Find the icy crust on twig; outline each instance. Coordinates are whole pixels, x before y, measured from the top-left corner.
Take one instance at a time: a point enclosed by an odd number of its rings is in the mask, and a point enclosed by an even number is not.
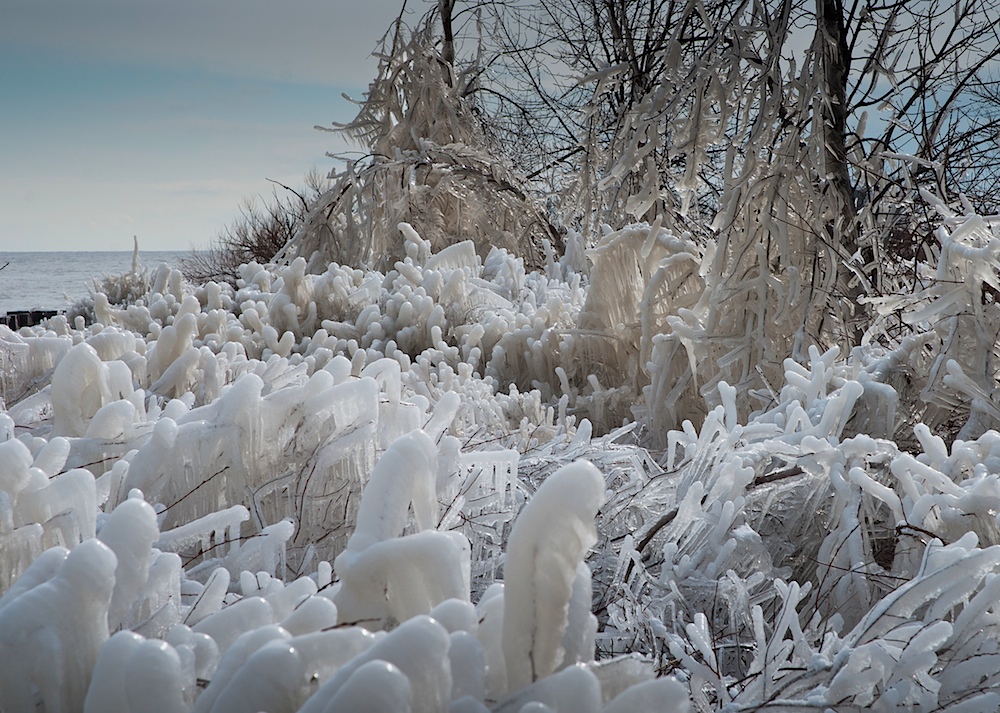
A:
[[[996,609],[1000,585],[1000,442],[991,291],[999,288],[994,220],[943,212],[940,261],[923,269],[920,290],[872,305],[884,316],[851,355],[811,348],[783,362],[766,395],[733,387],[712,343],[707,248],[648,224],[608,232],[587,254],[572,235],[567,256],[534,273],[500,249],[483,258],[462,242],[437,252],[409,226],[400,226],[406,257],[385,274],[333,265],[311,274],[304,263],[244,266],[239,286],[190,286],[166,267],[151,271],[148,291],[121,304],[95,294],[93,324],[61,318],[17,334],[0,326],[4,408],[0,425],[0,710],[344,711],[686,711],[791,709],[990,710],[1000,705],[1000,636]],[[908,336],[886,326],[897,319],[910,325]]]

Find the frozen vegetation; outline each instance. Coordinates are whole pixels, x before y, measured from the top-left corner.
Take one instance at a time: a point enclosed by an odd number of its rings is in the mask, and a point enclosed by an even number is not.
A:
[[[621,17],[642,43],[643,68],[598,50],[625,52],[614,26],[586,12],[632,12],[639,3],[542,3],[580,21],[535,48],[503,47],[490,59],[480,16],[442,0],[412,34],[397,22],[357,118],[345,128],[368,149],[296,218],[294,235],[272,259],[244,264],[230,282],[194,284],[164,265],[101,281],[89,302],[36,328],[0,334],[0,713],[117,712],[707,713],[711,711],[996,711],[1000,705],[1000,216],[988,214],[996,127],[950,102],[981,80],[979,70],[1000,55],[993,4],[890,3],[843,17],[845,3],[657,3],[656,41],[644,12]],[[559,90],[526,118],[482,98],[492,60],[521,60],[528,73],[562,62],[569,86],[522,75],[532,91]],[[556,171],[550,205],[537,205],[526,178]],[[529,159],[520,169],[493,153],[502,142]],[[592,53],[557,43],[583,29]],[[807,25],[816,31],[812,45],[789,54]],[[469,44],[451,35],[460,13]],[[486,2],[483,13],[518,5]]]
[[[691,372],[709,369],[697,356],[711,335],[673,329],[670,311],[697,326],[707,292],[684,293],[682,306],[648,302],[665,273],[698,282],[712,253],[645,223],[606,234],[588,254],[571,234],[566,256],[532,273],[502,248],[481,259],[469,242],[435,252],[408,224],[399,225],[407,256],[386,273],[330,265],[321,274],[306,273],[305,262],[243,266],[239,286],[191,286],[165,266],[149,272],[146,292],[118,305],[96,293],[92,323],[60,317],[18,335],[0,326],[4,410],[0,415],[0,711],[494,711],[923,710],[984,711],[1000,707],[1000,438],[996,394],[971,369],[991,359],[998,306],[980,299],[985,285],[997,289],[999,242],[987,217],[951,215],[941,203],[940,262],[926,267],[925,290],[876,305],[885,315],[898,311],[914,330],[891,349],[870,345],[784,360],[784,379],[764,407],[747,412],[736,389],[724,382],[682,395],[661,383],[662,355],[676,349]],[[948,396],[964,426],[952,444],[902,415],[917,410],[917,392],[929,404]],[[620,268],[637,253],[657,259],[647,283]],[[661,425],[697,395],[703,417]]]

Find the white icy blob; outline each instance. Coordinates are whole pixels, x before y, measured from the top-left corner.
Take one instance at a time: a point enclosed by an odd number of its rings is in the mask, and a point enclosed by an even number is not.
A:
[[[210,713],[231,682],[241,669],[256,652],[272,642],[284,642],[290,638],[287,632],[277,626],[264,626],[244,633],[230,646],[221,659],[208,687],[199,696],[191,713]]]
[[[482,646],[476,637],[466,631],[459,630],[450,634],[450,641],[448,653],[452,678],[452,689],[451,696],[454,701],[467,696],[482,701],[486,695],[486,686],[485,682],[486,668],[485,654]]]
[[[0,711],[35,711],[36,691],[48,711],[81,710],[99,649],[108,638],[107,616],[113,590],[116,560],[113,552],[95,538],[82,543],[71,551],[53,577],[22,593],[0,611]]]
[[[32,484],[48,483],[41,470],[32,467],[32,453],[25,444],[16,440],[8,440],[0,443],[0,595],[23,574],[30,570],[32,563],[45,549],[44,539],[45,531],[40,523],[27,519],[27,515],[19,505],[19,494]],[[6,594],[0,603],[7,599]]]
[[[194,632],[207,634],[218,644],[220,651],[226,651],[241,634],[272,624],[274,619],[271,605],[261,597],[252,597],[239,601],[209,615],[192,626]]]
[[[376,639],[373,635],[358,628],[332,630],[290,638],[288,632],[277,626],[267,626],[243,634],[227,651],[209,686],[197,701],[194,713],[258,711],[273,713],[298,710],[308,696],[344,666],[367,650]]]
[[[50,478],[59,474],[65,465],[71,450],[71,445],[68,439],[61,437],[54,437],[37,454],[32,465],[40,470]]]
[[[567,666],[574,663],[584,663],[592,661],[594,657],[594,644],[598,626],[597,618],[591,613],[592,601],[591,571],[585,562],[581,562],[578,566],[573,580],[572,591],[567,611],[566,626],[562,642],[564,654],[561,666]]]
[[[439,622],[451,633],[462,631],[475,634],[478,628],[478,615],[474,606],[468,600],[450,599],[440,603],[431,610],[430,616]]]
[[[373,634],[359,627],[330,629],[294,637],[290,642],[299,652],[306,667],[307,679],[317,688],[327,681],[343,666],[372,646],[383,634]]]
[[[199,679],[211,680],[219,661],[219,650],[214,640],[206,635],[193,632],[186,626],[182,624],[175,624],[167,631],[165,640],[180,651],[186,651],[191,660],[190,664],[195,677]]]
[[[114,589],[108,615],[110,631],[136,623],[131,613],[140,606],[140,593],[147,580],[152,554],[152,546],[159,536],[154,509],[140,497],[130,497],[118,506],[104,522],[98,537],[115,553],[117,560]]]
[[[118,713],[182,713],[187,710],[182,694],[186,687],[180,657],[174,647],[163,641],[147,640],[135,633],[122,631],[110,638],[102,647],[95,668],[84,706],[84,713],[104,713],[112,710]]]
[[[14,601],[22,594],[51,579],[59,570],[69,553],[68,549],[61,547],[53,547],[41,553],[7,591],[0,598],[0,609]]]
[[[229,573],[224,567],[215,569],[209,577],[200,595],[188,612],[184,623],[189,626],[193,626],[210,615],[221,609],[225,595],[228,590],[230,579]]]
[[[134,630],[150,638],[162,638],[171,627],[181,621],[181,595],[182,563],[177,554],[160,552],[152,560],[148,569],[145,583],[142,589],[133,614],[136,623]]]
[[[252,654],[223,688],[211,709],[211,713],[239,713],[250,711],[269,713],[282,713],[295,711],[305,697],[307,683],[304,665],[297,651],[286,638],[269,642]]]
[[[372,544],[401,536],[405,527],[411,504],[418,531],[434,527],[437,510],[435,487],[437,464],[437,449],[432,439],[423,431],[415,431],[396,440],[380,458],[367,483],[357,515],[355,531],[348,544],[348,551],[360,551]]]
[[[296,606],[294,610],[280,622],[281,626],[292,634],[296,636],[318,631],[336,626],[338,619],[338,611],[335,604],[331,600],[321,596],[311,596]]]
[[[470,547],[467,539],[460,533],[435,531],[431,530],[375,544],[360,553],[345,552],[337,558],[336,566],[343,585],[334,597],[342,623],[359,623],[369,628],[380,628],[389,617],[399,621],[430,612],[433,607],[443,601],[454,598],[467,600],[469,596]]]
[[[380,660],[372,660],[356,669],[323,709],[323,713],[354,713],[358,711],[369,713],[409,713],[413,710],[411,706],[411,686],[406,676],[393,664]]]
[[[402,624],[339,670],[310,697],[299,713],[323,713],[336,698],[355,673],[365,664],[371,661],[380,660],[393,664],[405,675],[410,685],[412,710],[424,713],[444,713],[448,708],[452,686],[452,679],[448,656],[449,638],[447,630],[428,616],[417,616]]]
[[[86,432],[89,422],[102,406],[125,397],[132,393],[133,389],[131,372],[124,362],[102,362],[96,350],[88,344],[81,343],[74,346],[58,364],[52,376],[51,391],[53,418],[53,435],[82,437]]]
[[[660,678],[635,685],[627,689],[613,699],[605,708],[603,713],[632,713],[639,711],[646,713],[688,713],[691,709],[687,688],[676,680],[668,678]]]
[[[486,681],[487,695],[492,699],[498,699],[506,693],[506,669],[503,649],[504,585],[501,581],[491,585],[483,595],[477,607],[479,622],[477,633],[478,638],[483,647],[486,664]]]
[[[449,708],[449,713],[490,713],[490,709],[482,702],[470,696],[465,696],[452,702]]]
[[[462,533],[435,531],[437,508],[435,489],[437,469],[437,449],[429,436],[421,431],[415,431],[396,440],[379,460],[364,491],[357,517],[357,526],[345,550],[334,561],[342,585],[334,598],[342,622],[360,622],[371,628],[382,627],[390,617],[398,621],[429,612],[434,606],[448,599],[469,600],[470,545]],[[401,538],[412,506],[418,532]]]
[[[97,502],[96,486],[92,473],[83,469],[72,469],[49,480],[40,470],[32,468],[29,484],[20,493],[15,504],[14,524],[19,526],[34,523],[41,523],[45,532],[45,543],[71,547],[84,540],[94,537],[96,524]]]
[[[510,536],[505,567],[504,586],[503,647],[509,691],[515,691],[555,671],[566,663],[566,643],[571,644],[573,657],[582,657],[585,651],[593,651],[592,626],[584,616],[573,614],[573,627],[566,642],[571,599],[580,601],[581,596],[573,596],[579,566],[586,552],[597,540],[594,519],[604,500],[605,486],[604,479],[596,467],[584,461],[578,461],[562,467],[545,481],[518,516]]]
[[[274,583],[280,585],[277,589],[261,592],[272,607],[276,622],[290,615],[297,606],[317,592],[317,585],[311,578],[302,576],[287,584],[283,584],[280,580],[274,579]]]
[[[543,704],[556,713],[600,713],[602,700],[600,685],[595,675],[582,665],[577,664],[547,677],[513,694],[493,708],[494,713],[512,713],[523,711],[526,705],[533,702]],[[535,707],[536,711],[545,710]]]
[[[588,668],[598,679],[601,686],[603,699],[606,705],[628,688],[654,680],[655,676],[653,661],[635,652],[588,664]]]
[[[10,416],[5,413],[0,413],[0,443],[6,442],[14,438],[15,421]]]

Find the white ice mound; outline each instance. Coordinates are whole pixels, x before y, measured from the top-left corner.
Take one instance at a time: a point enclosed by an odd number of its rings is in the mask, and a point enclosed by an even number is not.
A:
[[[391,687],[389,700],[399,700],[405,691],[404,678],[409,680],[411,711],[423,713],[445,713],[448,708],[452,686],[452,679],[448,656],[449,638],[447,630],[428,616],[417,616],[405,622],[342,668],[316,691],[301,709],[299,713],[319,713],[327,711],[346,711],[351,709],[343,707],[348,701],[358,701],[362,681],[381,680]],[[366,664],[373,661],[384,661],[401,671],[403,678],[383,672],[374,676],[373,667],[365,669]]]
[[[436,531],[437,509],[435,486],[438,466],[437,447],[427,434],[419,430],[395,440],[378,462],[365,489],[358,512],[356,529],[345,550],[335,559],[335,569],[342,583],[334,598],[342,622],[358,622],[377,629],[389,620],[402,621],[419,614],[426,614],[436,605],[448,599],[469,600],[470,548],[468,540],[461,533]],[[403,536],[411,508],[417,532]]]
[[[108,616],[110,629],[114,631],[125,625],[140,624],[135,615],[143,600],[140,594],[146,582],[153,555],[152,546],[159,536],[155,513],[152,507],[141,498],[141,493],[135,493],[135,497],[131,497],[117,507],[103,525],[98,538],[115,553],[117,560],[114,589]]]
[[[103,406],[127,397],[134,391],[131,371],[123,361],[103,362],[95,349],[87,343],[81,343],[73,347],[59,362],[52,377],[52,387],[53,435],[84,436],[91,420]]]
[[[92,673],[102,645],[108,638],[108,609],[115,583],[116,558],[113,552],[97,539],[90,539],[75,547],[66,557],[52,577],[21,593],[0,610],[0,711],[35,711],[37,694],[47,711],[69,711],[82,709]]]
[[[112,710],[118,713],[183,713],[189,709],[184,693],[192,693],[193,681],[186,681],[182,658],[175,648],[166,642],[154,639],[148,640],[133,632],[121,631],[110,638],[101,649],[83,709],[85,713],[105,713]]]
[[[504,604],[503,651],[506,664],[508,690],[517,690],[573,661],[567,661],[565,639],[570,619],[571,601],[579,567],[587,550],[597,542],[594,519],[605,498],[604,478],[595,466],[585,461],[579,461],[562,467],[545,481],[519,515],[510,536],[504,570]],[[587,649],[574,641],[573,654],[582,656]],[[588,623],[573,621],[575,625],[589,628]],[[593,651],[592,633],[589,652]]]

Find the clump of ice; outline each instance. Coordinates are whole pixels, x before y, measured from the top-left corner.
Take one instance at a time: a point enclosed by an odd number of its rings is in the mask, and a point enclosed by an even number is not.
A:
[[[579,462],[564,466],[545,481],[521,513],[511,533],[504,571],[504,591],[503,648],[508,691],[520,689],[568,664],[592,659],[596,621],[590,615],[590,572],[582,562],[584,555],[597,541],[594,519],[604,499],[604,478],[592,464]]]
[[[333,598],[343,621],[364,623],[375,628],[388,619],[404,621],[419,614],[426,614],[436,605],[447,599],[469,599],[469,544],[462,534],[435,531],[437,508],[435,489],[437,474],[437,449],[427,433],[417,430],[398,439],[387,449],[372,472],[358,511],[356,528],[344,551],[337,558],[333,566],[342,583]],[[403,536],[411,509],[416,532]]]
[[[152,546],[158,538],[159,533],[154,509],[143,500],[141,492],[134,492],[131,497],[117,507],[102,524],[99,539],[113,551],[117,560],[114,578],[114,588],[108,614],[108,622],[111,630],[116,632],[119,628],[135,626],[142,623],[137,616],[143,601],[142,590],[147,581],[150,565],[154,556]]]
[[[0,709],[14,711],[35,709],[37,698],[47,710],[77,710],[82,708],[100,650],[109,636],[107,618],[115,581],[116,558],[112,551],[94,538],[77,545],[71,552],[57,551],[60,565],[44,580],[20,591],[0,609]],[[43,567],[48,571],[55,562],[48,560]]]
[[[121,631],[109,639],[101,649],[83,707],[84,713],[98,713],[104,711],[120,711],[124,713],[138,713],[143,710],[158,713],[182,713],[189,709],[193,681],[186,680],[184,662],[179,652],[167,642],[147,639],[130,631]]]

